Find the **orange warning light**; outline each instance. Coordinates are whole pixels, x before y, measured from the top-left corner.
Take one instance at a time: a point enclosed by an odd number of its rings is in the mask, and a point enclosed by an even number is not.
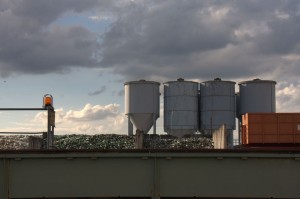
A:
[[[53,104],[53,99],[52,95],[48,94],[45,94],[43,98],[43,107],[45,108],[51,106],[52,108]]]

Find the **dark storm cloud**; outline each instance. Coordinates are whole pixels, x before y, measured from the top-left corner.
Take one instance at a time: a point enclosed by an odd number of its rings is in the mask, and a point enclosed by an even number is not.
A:
[[[55,27],[51,32],[36,34],[32,37],[28,38],[15,38],[15,45],[7,44],[5,52],[0,55],[1,61],[7,64],[8,67],[2,66],[1,70],[8,71],[13,70],[24,73],[38,73],[36,74],[54,72],[58,71],[63,72],[71,66],[79,66],[84,65],[88,67],[96,64],[91,58],[95,48],[95,40],[92,34],[82,27],[71,27],[67,28]]]
[[[43,1],[37,0],[24,0],[22,1],[13,1],[12,14],[19,17],[23,17],[28,19],[29,20],[36,21],[40,24],[44,24],[46,25],[50,23],[56,19],[62,14],[64,14],[64,12],[69,11],[81,12],[87,9],[90,9],[91,7],[96,5],[96,1],[94,0],[79,1],[77,0],[62,0],[64,1],[54,0]]]
[[[55,25],[55,21],[68,12],[80,13],[86,10],[92,9],[95,6],[100,4],[98,1],[93,1],[89,0],[85,1],[54,0],[44,1],[35,0],[13,1],[0,1],[0,76],[6,76],[15,73],[22,74],[26,73],[31,74],[62,73],[67,71],[72,67],[93,67],[97,66],[97,60],[94,59],[98,46],[96,35],[82,26],[69,26]],[[107,1],[101,1],[102,4],[108,5]]]
[[[280,80],[300,74],[299,60],[300,48],[300,1],[251,0],[241,1],[230,0],[218,1],[181,0],[149,1],[76,1],[72,0],[50,1],[27,0],[23,1],[13,1],[3,0],[0,4],[0,71],[2,76],[18,73],[44,74],[54,72],[64,73],[74,67],[93,67],[108,68],[121,75],[127,80],[136,79],[174,79],[178,77],[205,79],[218,76],[230,79],[246,78],[256,76],[266,76]],[[92,9],[96,16],[107,12],[111,16],[109,29],[105,32],[100,37],[83,26],[58,26],[55,21],[69,12],[78,13],[90,12]]]
[[[160,1],[149,3],[142,3],[138,1],[123,9],[122,16],[111,25],[111,29],[103,36],[101,67],[114,68],[115,72],[124,75],[129,79],[159,77],[171,79],[181,76],[189,78],[206,78],[214,76],[219,76],[229,78],[240,78],[252,76],[265,76],[279,78],[278,70],[284,66],[290,68],[284,75],[295,75],[292,71],[296,60],[288,60],[281,57],[293,53],[299,54],[300,45],[300,10],[300,1]]]
[[[132,5],[128,14],[114,23],[110,31],[105,35],[103,45],[103,56],[102,65],[109,67],[114,66],[118,72],[129,74],[133,76],[144,76],[153,73],[158,73],[166,76],[171,73],[177,72],[188,68],[193,69],[195,64],[189,61],[194,53],[210,51],[223,48],[229,43],[234,42],[230,26],[217,21],[213,25],[203,17],[206,11],[201,12],[201,9],[207,4],[200,1],[187,2],[181,1],[171,2],[173,1],[163,1],[151,9],[142,5]]]
[[[95,91],[91,92],[88,93],[89,96],[94,96],[99,95],[105,91],[106,91],[107,87],[106,89],[106,86],[102,86],[100,89]]]

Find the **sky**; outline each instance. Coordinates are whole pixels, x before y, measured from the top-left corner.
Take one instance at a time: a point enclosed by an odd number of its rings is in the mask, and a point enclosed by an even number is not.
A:
[[[148,0],[0,0],[0,108],[21,108],[42,107],[42,100],[44,93],[53,95],[56,114],[56,134],[81,133],[85,134],[108,133],[127,134],[127,119],[124,113],[124,82],[143,79],[161,82],[175,80],[180,77],[199,82],[210,80],[216,77],[237,82],[258,78],[276,81],[277,112],[300,112],[300,29],[300,1],[286,0],[245,0],[241,1],[235,0],[167,0],[161,1]],[[5,112],[1,111],[0,131],[46,131],[46,113],[37,111],[20,112]],[[157,123],[157,132],[163,132],[162,114]]]

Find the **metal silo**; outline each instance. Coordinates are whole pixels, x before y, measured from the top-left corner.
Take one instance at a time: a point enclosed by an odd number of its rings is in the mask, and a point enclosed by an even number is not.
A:
[[[143,131],[146,135],[151,128],[154,124],[153,131],[155,135],[156,132],[156,120],[159,116],[159,98],[160,94],[159,91],[159,87],[160,83],[152,81],[139,80],[141,81],[133,81],[125,83],[125,113],[138,130]]]
[[[240,114],[240,94],[238,91],[235,95],[236,99],[236,116],[238,117]]]
[[[224,123],[226,130],[231,132],[236,128],[235,119],[236,110],[235,97],[235,82],[229,81],[224,81],[217,77],[216,79],[209,81],[202,82],[200,85],[200,101],[201,107],[200,105],[201,122],[200,126],[202,131],[206,134],[212,134],[214,130],[219,129]]]
[[[265,80],[255,79],[253,80],[240,82],[239,85],[239,117],[244,114],[247,113],[271,113],[276,112],[276,108],[275,89],[276,82],[271,80]]]
[[[186,81],[181,78],[176,81],[171,81],[164,83],[164,131],[170,134],[178,137],[182,137],[184,135],[191,134],[195,133],[198,129],[198,89],[199,83],[191,81]]]

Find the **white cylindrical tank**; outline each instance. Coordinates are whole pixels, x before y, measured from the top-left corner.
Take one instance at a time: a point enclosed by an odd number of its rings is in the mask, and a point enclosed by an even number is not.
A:
[[[131,122],[135,125],[135,127],[146,134],[151,129],[152,125],[155,125],[156,119],[159,117],[159,95],[160,97],[159,89],[160,83],[152,81],[139,80],[141,81],[133,81],[124,83],[125,87],[125,114],[129,117]],[[154,127],[154,134],[155,132],[155,126]]]
[[[229,81],[224,81],[217,77],[215,80],[202,82],[200,85],[200,118],[201,122],[200,127],[203,132],[207,134],[211,134],[215,130],[220,128],[224,123],[226,130],[233,130],[236,128],[235,119],[236,112],[235,95],[235,82]]]
[[[240,82],[239,85],[239,117],[244,114],[247,113],[271,113],[276,112],[276,108],[275,89],[276,82],[271,80],[265,80],[255,79],[253,80]]]
[[[164,131],[171,135],[178,136],[176,137],[181,137],[185,135],[195,133],[198,129],[198,89],[199,83],[191,81],[186,81],[181,78],[176,81],[171,81],[164,83]]]

